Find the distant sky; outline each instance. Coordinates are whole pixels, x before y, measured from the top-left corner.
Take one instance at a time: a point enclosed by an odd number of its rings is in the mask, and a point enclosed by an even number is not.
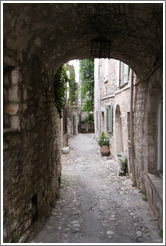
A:
[[[75,78],[76,82],[79,82],[79,60],[73,60],[69,61],[70,66],[71,65],[74,65],[75,71],[75,75],[76,77]]]

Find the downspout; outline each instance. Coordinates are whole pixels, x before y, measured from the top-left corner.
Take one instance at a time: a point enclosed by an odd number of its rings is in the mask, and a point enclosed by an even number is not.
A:
[[[133,124],[133,88],[134,76],[134,72],[132,71],[131,81],[130,96],[130,164],[132,175],[132,180],[133,186],[136,186],[135,167],[134,158],[134,136],[133,131],[134,133]]]

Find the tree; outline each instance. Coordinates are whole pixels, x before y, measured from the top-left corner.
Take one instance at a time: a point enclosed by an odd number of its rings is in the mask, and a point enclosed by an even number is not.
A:
[[[80,60],[80,71],[81,89],[81,107],[82,111],[87,112],[88,114],[92,111],[93,113],[94,105],[94,60],[90,59],[86,59],[84,60]],[[90,74],[90,77],[88,78],[86,78],[86,74],[85,76],[86,70],[88,70]]]

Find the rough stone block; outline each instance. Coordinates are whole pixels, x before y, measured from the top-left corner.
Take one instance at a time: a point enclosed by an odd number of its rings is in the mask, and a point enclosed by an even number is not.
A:
[[[24,89],[23,94],[23,99],[26,100],[27,100],[28,96],[27,98],[27,91],[28,90]]]
[[[13,85],[16,85],[18,83],[19,79],[19,71],[17,69],[13,69],[15,70],[12,70],[11,75],[11,81]]]
[[[5,112],[10,115],[16,115],[18,111],[19,107],[19,105],[17,104],[9,104],[11,105],[7,105],[5,108]]]
[[[9,76],[8,73],[5,73],[4,76],[4,85],[9,86],[10,82],[9,80]]]
[[[69,147],[67,146],[62,148],[62,153],[64,154],[68,154],[69,152]]]
[[[8,144],[4,142],[3,144],[3,148],[4,150],[9,148],[9,145]]]
[[[8,99],[8,92],[4,87],[3,92],[3,97],[4,103],[6,103]]]
[[[18,129],[19,131],[20,127],[20,120],[18,116],[13,116],[10,118],[11,128],[14,129]]]
[[[18,101],[19,101],[18,92],[18,87],[16,86],[14,86],[9,89],[8,99],[10,102],[15,101],[13,102]]]
[[[14,66],[16,65],[16,63],[14,59],[15,58],[5,56],[4,59],[4,63],[9,65]]]
[[[17,221],[13,221],[15,222],[11,225],[11,231],[12,231],[16,230],[19,226],[19,223]]]

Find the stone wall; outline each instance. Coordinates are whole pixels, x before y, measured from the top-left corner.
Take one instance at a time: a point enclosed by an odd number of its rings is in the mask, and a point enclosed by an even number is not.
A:
[[[79,116],[79,108],[78,104],[71,105],[68,103],[67,102],[63,111],[63,118],[61,120],[61,138],[62,146],[68,146],[68,139],[74,135],[76,135],[78,134]]]
[[[42,70],[39,63],[35,65],[35,61],[32,61],[31,67],[26,64],[22,67],[16,66],[9,64],[5,64],[4,75],[4,151],[3,182],[4,236],[4,242],[10,243],[19,242],[25,242],[26,238],[32,233],[37,231],[50,211],[59,192],[59,185],[61,169],[60,150],[60,120],[54,102],[53,84],[46,73]]]
[[[137,79],[134,83],[133,96],[134,96],[133,109],[133,123],[134,131],[133,135],[134,141],[134,145],[133,152],[134,160],[130,163],[129,168],[132,179],[135,177],[137,187],[146,192],[148,201],[153,211],[161,229],[162,229],[163,207],[163,167],[162,169],[163,161],[163,142],[163,121],[162,123],[163,115],[162,111],[163,91],[162,66],[158,66],[149,76],[142,80]],[[110,85],[111,79],[105,84],[103,80],[103,65],[99,66],[98,60],[95,64],[95,73],[96,83],[95,92],[96,96],[95,105],[95,115],[99,115],[95,119],[95,135],[97,140],[103,130],[110,139],[111,144],[110,148],[112,157],[118,161],[117,155],[127,156],[130,161],[130,152],[128,140],[130,140],[130,88],[131,74],[128,85],[127,85],[121,89],[111,90],[112,86]],[[110,135],[106,128],[106,106],[111,104],[113,107],[113,131]],[[117,119],[118,113],[121,126],[120,130]],[[122,146],[120,150],[117,145],[121,140]],[[135,167],[135,171],[133,171],[133,166]]]
[[[153,72],[149,78],[143,81],[138,80],[138,84],[136,89],[134,121],[134,155],[136,182],[138,187],[146,191],[147,195],[148,201],[151,207],[155,214],[156,219],[158,219],[159,225],[162,230],[162,226],[163,227],[162,223],[163,219],[163,186],[162,169],[162,165],[163,164],[159,165],[159,156],[162,155],[162,140],[159,136],[159,125],[163,125],[163,122],[159,123],[159,106],[162,101],[163,97],[163,78],[162,65]],[[161,160],[162,163],[162,157]]]

